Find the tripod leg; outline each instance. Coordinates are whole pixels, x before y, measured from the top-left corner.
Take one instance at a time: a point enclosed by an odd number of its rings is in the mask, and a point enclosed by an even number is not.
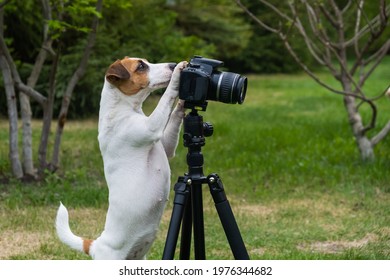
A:
[[[189,260],[190,258],[191,241],[192,225],[192,206],[190,202],[189,204],[191,198],[191,194],[189,192],[189,196],[186,203],[184,213],[183,219],[181,236],[180,253],[180,260]]]
[[[207,177],[210,190],[211,194],[213,198],[217,211],[225,232],[227,238],[231,249],[235,259],[244,260],[249,260],[249,256],[242,238],[237,224],[231,208],[226,196],[223,185],[221,180],[217,174],[212,174]]]
[[[169,259],[173,260],[177,242],[181,224],[183,217],[184,208],[187,202],[190,193],[188,185],[184,181],[184,177],[180,177],[174,188],[175,192],[174,204],[167,236],[163,254],[163,260],[169,260]]]
[[[194,228],[194,242],[195,260],[206,260],[205,249],[204,224],[203,211],[202,188],[202,184],[193,184],[191,189],[192,205],[193,220]]]

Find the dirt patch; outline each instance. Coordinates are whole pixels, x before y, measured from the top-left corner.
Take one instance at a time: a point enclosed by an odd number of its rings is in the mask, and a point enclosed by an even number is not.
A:
[[[333,241],[317,242],[310,244],[306,244],[298,245],[299,250],[309,251],[313,253],[319,253],[336,254],[341,253],[346,250],[354,248],[359,248],[367,245],[372,242],[378,241],[378,236],[375,234],[367,234],[365,237],[359,240],[347,241]]]
[[[253,248],[255,249],[251,249],[249,252],[249,255],[252,256],[260,256],[265,254],[266,250],[265,248]]]
[[[47,241],[47,240],[52,235],[48,232],[44,233],[40,232],[16,231],[8,230],[2,232],[0,236],[0,259],[7,259],[13,256],[26,254],[35,250],[39,249],[42,244]]]
[[[246,204],[235,208],[234,211],[239,215],[244,215],[256,217],[266,217],[276,211],[270,207],[269,207],[262,205],[257,205],[249,204],[251,205]]]
[[[39,251],[41,247],[53,243],[59,246],[61,243],[56,236],[54,224],[56,209],[50,209],[49,211],[45,208],[35,208],[33,215],[31,209],[15,210],[20,219],[15,219],[16,225],[12,221],[8,224],[3,224],[4,229],[0,229],[0,259],[8,259],[14,256],[24,256]],[[91,208],[75,209],[69,207],[70,224],[71,228],[76,235],[84,236],[88,238],[95,238],[100,234],[104,227],[104,222],[106,213],[106,209],[97,209]],[[7,211],[0,211],[0,220],[6,220],[11,213]]]

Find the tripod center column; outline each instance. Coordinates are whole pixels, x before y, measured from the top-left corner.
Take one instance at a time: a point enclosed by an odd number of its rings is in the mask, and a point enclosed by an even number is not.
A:
[[[203,166],[204,160],[203,155],[201,151],[201,147],[205,145],[205,141],[203,127],[203,118],[198,114],[196,110],[194,110],[184,118],[184,133],[183,137],[184,141],[184,146],[188,148],[187,158],[187,162],[189,169],[189,174],[191,174],[193,178],[198,179],[197,178],[203,177]]]

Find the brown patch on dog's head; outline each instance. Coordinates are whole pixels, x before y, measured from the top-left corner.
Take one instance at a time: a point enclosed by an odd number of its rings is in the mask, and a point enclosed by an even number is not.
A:
[[[147,87],[149,83],[148,73],[149,67],[144,60],[140,59],[125,57],[124,59],[115,61],[109,68],[106,73],[106,78],[108,82],[117,87],[120,91],[126,95],[133,95],[137,93],[142,89]]]

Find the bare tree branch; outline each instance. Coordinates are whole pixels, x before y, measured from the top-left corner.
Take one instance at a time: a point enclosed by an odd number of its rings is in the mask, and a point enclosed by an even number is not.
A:
[[[47,98],[32,88],[28,86],[21,82],[15,81],[15,85],[18,90],[23,92],[32,98],[39,103],[39,104],[44,105],[45,102],[47,102]]]
[[[369,62],[373,61],[373,64],[369,70],[364,74],[360,75],[359,82],[359,87],[362,87],[368,78],[373,72],[383,59],[386,55],[390,49],[390,39],[386,41],[386,42],[381,48],[368,59]]]
[[[343,22],[340,22],[340,18],[342,17],[342,13],[338,6],[334,0],[329,0],[330,5],[333,9],[335,13],[337,18],[336,19],[337,28],[343,27],[341,26],[343,25],[339,25]]]
[[[355,40],[358,40],[364,36],[369,32],[372,34],[376,34],[378,32],[375,32],[375,28],[379,26],[382,26],[387,27],[382,24],[381,25],[380,17],[379,15],[370,20],[367,19],[368,23],[363,27],[362,27],[358,33],[359,34],[354,34],[354,36],[350,39],[345,41],[344,45],[346,46],[344,47],[349,47],[355,44]],[[387,5],[385,8],[384,14],[387,15],[386,18],[387,19],[390,12],[390,5]],[[375,36],[379,36],[381,34],[379,34]]]
[[[323,5],[319,5],[319,7],[320,11],[324,14],[325,18],[329,21],[334,28],[338,28],[336,19],[331,15],[327,9],[325,9]]]
[[[371,99],[372,101],[376,101],[386,96],[388,96],[390,99],[390,84],[388,84],[386,88],[379,94],[375,97],[372,97]]]
[[[307,11],[310,24],[312,30],[314,34],[316,34],[323,46],[322,54],[323,58],[323,65],[327,67],[331,72],[334,77],[339,77],[340,75],[339,71],[336,70],[333,64],[332,59],[331,50],[336,44],[331,42],[329,38],[325,32],[318,30],[321,28],[319,18],[320,18],[319,14],[315,11],[307,1],[302,1],[305,5]],[[327,11],[327,16],[324,17],[331,21],[333,26],[337,26],[335,21]],[[291,9],[295,14],[295,9],[291,3]],[[319,6],[320,11],[322,6]],[[301,36],[307,36],[306,34],[304,35]],[[307,41],[305,38],[305,42]]]
[[[348,10],[350,7],[352,3],[352,0],[348,0],[347,4],[345,6],[342,11],[343,15],[347,10],[348,12]]]
[[[363,5],[364,5],[364,0],[356,0],[358,1],[357,4],[356,16],[355,29],[355,34],[354,32],[356,39],[360,28],[361,17]],[[358,45],[359,41],[357,38],[354,43],[355,53],[358,58],[360,56],[359,43]]]
[[[18,90],[22,91],[28,95],[42,105],[46,102],[46,97],[41,94],[30,87],[25,85],[22,81],[20,77],[15,64],[10,54],[7,46],[2,35],[0,37],[0,50],[4,55],[5,59],[6,59],[11,71],[13,79]]]
[[[294,17],[294,23],[304,40],[311,54],[316,60],[316,61],[322,65],[326,65],[327,64],[324,59],[321,58],[320,55],[322,53],[319,47],[311,40],[299,18],[298,14],[294,6],[289,2],[289,6],[292,13]],[[312,30],[315,28],[311,23]]]
[[[277,8],[269,2],[264,0],[259,0],[259,2],[260,2],[266,6],[270,8],[278,15],[282,18],[286,20],[291,22],[292,21],[292,17],[291,19],[287,14],[283,13],[280,9]]]
[[[375,146],[382,140],[390,133],[390,121],[389,121],[378,134],[371,139],[371,142],[373,146]]]
[[[243,5],[240,0],[235,0],[238,5],[256,22],[262,27],[268,31],[272,32],[273,33],[277,33],[280,31],[278,30],[273,28],[266,24],[262,21],[246,8],[247,7]]]
[[[380,19],[380,23],[382,27],[387,25],[388,15],[386,7],[385,0],[381,0],[380,3],[379,15]]]
[[[336,19],[331,19],[334,22],[330,24],[336,29],[338,35],[339,43],[332,43],[329,37],[326,33],[326,31],[319,27],[321,25],[319,13],[306,1],[302,0],[305,5],[308,12],[308,16],[312,30],[316,36],[322,43],[328,58],[326,59],[327,63],[325,64],[335,78],[345,82],[346,79],[354,85],[355,89],[354,93],[358,93],[364,97],[364,94],[359,86],[355,81],[349,72],[347,66],[346,51],[342,43],[344,39],[343,22],[340,11],[333,1],[334,9],[338,15]],[[337,71],[333,66],[331,59],[331,52],[335,56],[340,66],[340,72]],[[346,90],[346,93],[350,92],[350,90]],[[326,19],[330,18],[330,14],[329,15]],[[291,3],[290,6],[294,6]],[[322,9],[325,10],[324,6]],[[336,45],[337,49],[334,48]]]
[[[366,42],[359,52],[359,55],[356,57],[355,62],[350,71],[351,75],[354,75],[356,71],[360,66],[364,66],[371,61],[363,61],[363,57],[369,50],[374,43],[383,33],[386,27],[386,25],[380,25],[380,29],[376,32],[372,31],[370,37]],[[360,39],[358,35],[355,35],[354,39],[357,41]],[[389,9],[385,14],[389,13],[390,11]]]

